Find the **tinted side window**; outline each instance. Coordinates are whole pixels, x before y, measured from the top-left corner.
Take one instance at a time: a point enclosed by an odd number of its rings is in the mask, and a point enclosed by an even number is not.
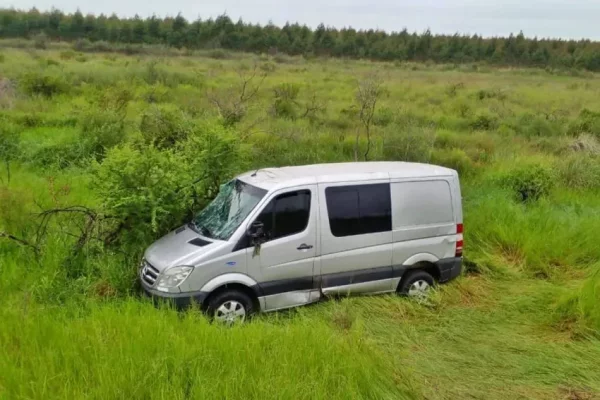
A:
[[[264,232],[267,234],[268,240],[274,240],[283,237],[299,233],[305,230],[308,224],[310,209],[311,195],[309,190],[300,190],[279,195],[275,198],[266,206],[257,219],[264,223]]]
[[[391,201],[389,184],[373,184],[371,185],[362,185],[325,188],[325,192],[331,232],[334,236],[339,237],[372,233],[391,231]]]

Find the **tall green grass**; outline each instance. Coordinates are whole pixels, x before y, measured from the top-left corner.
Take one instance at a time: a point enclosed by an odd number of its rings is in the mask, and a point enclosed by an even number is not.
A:
[[[556,76],[542,71],[452,69],[447,66],[319,60],[276,62],[269,56],[200,54],[173,59],[49,51],[4,50],[0,82],[11,89],[0,92],[0,229],[39,245],[39,252],[0,237],[0,398],[426,398],[433,399],[592,398],[600,396],[598,274],[600,218],[599,168],[598,81],[581,77]],[[139,256],[147,245],[209,200],[220,181],[247,168],[354,160],[357,139],[361,161],[368,142],[357,116],[356,85],[375,69],[380,72],[387,89],[375,112],[369,159],[431,162],[457,169],[461,176],[465,224],[466,275],[440,289],[422,304],[390,296],[333,301],[294,311],[259,317],[249,325],[229,330],[208,324],[199,313],[156,309],[140,297],[135,275]],[[45,235],[39,235],[40,211],[76,205],[110,216],[94,232],[105,233],[124,221],[126,227],[109,246],[95,240],[73,251],[86,220],[80,215],[58,215],[51,220]],[[230,128],[214,100],[232,108],[240,93],[240,79],[257,65],[258,74],[268,74],[251,101],[234,109],[239,120]],[[319,110],[304,116],[305,107],[315,100]],[[293,94],[282,107],[283,88],[293,89]]]
[[[397,387],[393,378],[393,368],[381,352],[368,342],[359,328],[343,332],[313,320],[297,318],[287,323],[252,323],[233,329],[210,325],[197,311],[182,315],[170,310],[157,310],[149,304],[132,299],[115,303],[91,303],[84,306],[68,306],[61,308],[30,306],[25,302],[1,310],[0,345],[0,396],[13,399],[81,398],[96,399],[119,398],[125,399],[192,398],[263,399],[310,399],[321,398],[344,399],[366,398],[379,399],[416,398],[401,381]]]

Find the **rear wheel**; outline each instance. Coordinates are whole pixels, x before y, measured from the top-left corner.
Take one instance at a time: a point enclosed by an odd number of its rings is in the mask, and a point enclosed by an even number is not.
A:
[[[233,289],[229,289],[215,294],[209,301],[207,309],[208,314],[216,322],[231,326],[242,323],[251,317],[254,310],[252,299],[246,294],[240,291]]]
[[[428,296],[429,292],[435,283],[434,278],[428,273],[422,270],[414,270],[407,272],[402,278],[398,290],[400,294],[410,297],[419,298],[424,298]]]

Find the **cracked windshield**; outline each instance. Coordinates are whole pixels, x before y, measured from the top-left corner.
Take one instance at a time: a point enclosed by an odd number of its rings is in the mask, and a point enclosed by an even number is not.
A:
[[[199,233],[209,238],[224,240],[228,240],[229,238],[264,196],[266,191],[248,184],[236,179],[222,185],[221,189],[218,195],[192,222],[192,227]]]

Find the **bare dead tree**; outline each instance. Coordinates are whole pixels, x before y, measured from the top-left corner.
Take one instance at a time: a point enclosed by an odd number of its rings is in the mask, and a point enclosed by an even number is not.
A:
[[[374,116],[378,102],[385,92],[383,79],[376,73],[371,73],[358,82],[355,98],[358,108],[358,117],[365,131],[367,139],[367,148],[364,154],[364,160],[367,161],[372,144],[371,136]],[[355,147],[355,161],[358,161],[359,155],[359,140],[360,130],[357,129]]]
[[[238,84],[221,93],[211,92],[208,96],[209,99],[217,109],[226,126],[232,126],[239,122],[245,116],[248,105],[258,93],[268,75],[267,71],[259,71],[259,65],[255,63],[252,69],[237,68]]]

